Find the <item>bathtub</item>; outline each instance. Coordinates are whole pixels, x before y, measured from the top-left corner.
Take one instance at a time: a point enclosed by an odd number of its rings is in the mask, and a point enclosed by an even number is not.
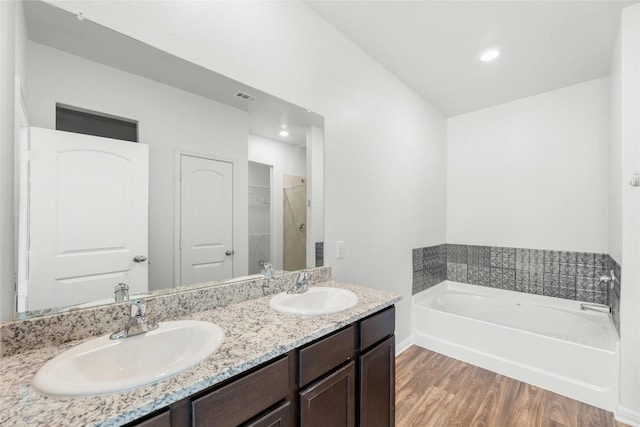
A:
[[[452,282],[444,282],[413,296],[413,333],[415,344],[434,351],[613,412],[617,405],[617,390],[619,341],[610,314],[579,310],[580,302]]]

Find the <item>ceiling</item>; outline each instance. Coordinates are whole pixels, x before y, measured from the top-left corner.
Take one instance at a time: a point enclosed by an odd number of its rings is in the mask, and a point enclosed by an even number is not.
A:
[[[620,16],[620,10],[636,1],[426,1],[306,1],[312,9],[445,115],[453,116],[609,75],[610,64]],[[502,55],[494,61],[484,63],[478,60],[480,52],[491,47],[499,47]]]
[[[302,147],[306,146],[306,129],[308,125],[323,127],[323,117],[300,107],[182,59],[85,19],[81,21],[74,15],[44,2],[36,1],[24,2],[25,17],[29,39],[33,41],[97,62],[190,92],[248,112],[249,133],[282,142]],[[236,97],[238,91],[254,96],[255,100],[249,101]],[[278,135],[285,124],[290,135],[284,137]]]

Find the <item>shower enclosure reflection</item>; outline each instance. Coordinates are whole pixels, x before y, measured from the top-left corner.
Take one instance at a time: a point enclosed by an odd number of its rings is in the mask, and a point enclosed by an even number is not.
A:
[[[306,245],[307,191],[306,178],[298,176],[285,175],[283,181],[283,189],[284,209],[283,214],[284,270],[296,270],[304,268],[306,260]]]

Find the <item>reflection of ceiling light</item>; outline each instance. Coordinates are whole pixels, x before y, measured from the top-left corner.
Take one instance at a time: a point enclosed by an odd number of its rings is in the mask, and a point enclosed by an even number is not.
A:
[[[500,51],[496,49],[490,49],[485,51],[480,55],[480,59],[482,62],[486,62],[491,61],[495,59],[500,55]]]
[[[286,124],[282,124],[281,127],[281,129],[287,129],[287,125]]]
[[[284,130],[280,131],[279,134],[280,136],[285,137],[289,135],[288,131]]]

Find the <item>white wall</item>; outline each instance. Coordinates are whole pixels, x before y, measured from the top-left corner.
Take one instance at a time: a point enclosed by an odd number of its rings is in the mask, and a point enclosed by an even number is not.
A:
[[[621,26],[616,41],[611,65],[610,84],[610,137],[608,149],[608,252],[620,265],[622,259],[622,145],[622,99],[622,79]]]
[[[620,316],[621,341],[619,407],[616,413],[616,417],[633,425],[640,425],[640,334],[640,266],[638,262],[640,255],[640,189],[629,185],[632,173],[640,171],[640,92],[640,4],[624,8],[612,66],[612,127],[610,152],[612,169],[610,186],[612,198],[610,231],[612,256],[621,262],[622,270]]]
[[[271,262],[274,269],[279,270],[283,269],[283,174],[301,176],[307,176],[306,157],[306,147],[298,147],[255,135],[249,133],[248,146],[248,160],[272,166],[271,199],[271,253],[272,257]]]
[[[232,78],[324,115],[325,120],[325,221],[326,263],[333,267],[334,278],[402,294],[404,300],[398,304],[397,333],[399,342],[408,338],[410,333],[411,249],[445,242],[445,145],[446,129],[444,117],[431,106],[301,2],[73,2],[53,1],[58,5],[73,12],[82,11],[85,17]],[[337,262],[334,249],[336,240],[345,240],[345,258]]]
[[[139,141],[149,145],[149,261],[149,288],[154,290],[173,286],[175,273],[174,250],[176,246],[174,223],[175,219],[176,171],[176,153],[180,151],[234,162],[234,187],[247,189],[247,136],[248,122],[247,113],[199,96],[29,41],[28,48],[28,82],[30,90],[27,99],[27,109],[33,126],[55,129],[55,102],[137,120],[139,124]],[[234,193],[234,276],[246,275],[248,259],[247,219],[248,211],[246,190]]]
[[[607,77],[447,119],[447,241],[452,243],[607,253],[608,244],[607,231],[607,184],[608,176],[607,165],[609,130],[609,83]]]

